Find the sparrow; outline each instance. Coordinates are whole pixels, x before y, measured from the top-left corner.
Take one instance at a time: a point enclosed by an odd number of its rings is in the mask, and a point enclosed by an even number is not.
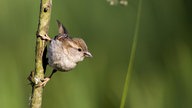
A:
[[[45,86],[46,84],[51,78],[54,73],[58,71],[65,72],[67,72],[75,68],[76,66],[79,62],[84,60],[84,58],[89,57],[87,58],[92,57],[92,55],[88,50],[88,48],[84,40],[80,38],[71,38],[68,34],[67,30],[66,29],[61,22],[57,20],[57,22],[59,30],[58,29],[59,34],[57,35],[52,39],[47,35],[43,36],[42,37],[41,35],[42,39],[49,40],[50,42],[47,49],[47,53],[48,63],[53,69],[53,70],[50,76],[46,78],[43,79],[42,83],[40,83],[40,86]]]

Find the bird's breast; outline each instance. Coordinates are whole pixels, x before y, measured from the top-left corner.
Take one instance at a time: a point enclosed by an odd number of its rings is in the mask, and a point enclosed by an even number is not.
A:
[[[52,40],[48,47],[48,53],[47,51],[48,61],[49,65],[55,69],[59,70],[60,71],[68,71],[72,69],[76,66],[76,63],[75,63],[71,60],[70,59],[68,56],[68,54],[66,50],[63,46],[62,42],[58,40]]]

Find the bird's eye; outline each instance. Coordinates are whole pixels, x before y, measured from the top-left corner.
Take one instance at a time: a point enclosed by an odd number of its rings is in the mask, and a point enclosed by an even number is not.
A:
[[[81,52],[83,50],[80,48],[78,48],[78,51]]]

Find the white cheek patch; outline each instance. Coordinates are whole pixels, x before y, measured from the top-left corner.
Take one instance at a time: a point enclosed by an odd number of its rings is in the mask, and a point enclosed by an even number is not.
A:
[[[70,48],[69,50],[68,48],[68,52],[70,56],[69,57],[72,61],[77,62],[79,62],[83,60],[84,59],[84,55],[83,52],[79,52],[78,50],[74,48]]]

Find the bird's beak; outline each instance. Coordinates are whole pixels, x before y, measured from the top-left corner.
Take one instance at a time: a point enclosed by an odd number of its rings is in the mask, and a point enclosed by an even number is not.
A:
[[[93,57],[91,53],[87,51],[88,52],[84,52],[84,56],[87,57]]]

